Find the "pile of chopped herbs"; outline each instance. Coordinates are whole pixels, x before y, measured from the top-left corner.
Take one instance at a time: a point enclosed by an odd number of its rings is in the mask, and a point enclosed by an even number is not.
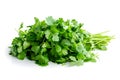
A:
[[[69,20],[65,20],[62,18],[57,19],[53,19],[51,15],[44,20],[41,20],[41,21],[37,18],[35,16],[35,23],[26,27],[28,29],[23,29],[23,23],[21,24],[19,29],[18,32],[19,36],[14,38],[10,47],[10,55],[11,55],[21,60],[23,60],[26,58],[28,58],[30,60],[35,61],[35,63],[41,66],[45,66],[48,65],[49,62],[52,62],[60,64],[67,63],[67,62],[74,65],[81,65],[85,62],[95,62],[97,58],[96,54],[92,52],[97,49],[100,50],[104,50],[108,49],[106,47],[112,38],[111,36],[104,35],[103,33],[93,34],[90,33],[83,29],[82,28],[83,24],[82,23],[78,23],[75,19]]]

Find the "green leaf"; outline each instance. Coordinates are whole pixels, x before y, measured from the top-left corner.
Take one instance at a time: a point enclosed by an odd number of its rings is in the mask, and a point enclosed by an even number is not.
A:
[[[21,38],[19,37],[15,37],[12,42],[12,43],[13,46],[18,45],[16,46],[21,46],[22,42]]]
[[[44,42],[42,46],[42,48],[51,48],[49,43],[48,42]]]
[[[37,39],[37,35],[33,32],[29,32],[28,34],[27,32],[26,39],[28,41],[35,41]]]
[[[47,49],[46,48],[42,48],[41,51],[41,53],[43,53],[47,51]]]
[[[17,59],[23,60],[25,58],[26,54],[23,52],[21,53],[19,53],[17,57],[19,58]]]
[[[19,46],[22,46],[22,42],[18,42],[17,45],[17,46],[21,47]]]
[[[87,43],[85,44],[86,46],[85,47],[87,51],[90,51],[93,47],[91,43]]]
[[[78,61],[79,60],[83,60],[86,59],[85,55],[81,53],[78,53],[77,56]]]
[[[23,51],[22,46],[21,46],[17,48],[17,52],[20,53]]]
[[[19,36],[22,38],[24,38],[26,34],[26,32],[21,30],[19,30]]]
[[[71,46],[71,44],[69,40],[65,39],[63,39],[61,43],[62,45],[67,46]]]
[[[76,61],[76,58],[73,56],[68,57],[71,59],[69,60]]]
[[[19,29],[19,30],[23,28],[23,23],[21,23]]]
[[[66,49],[62,49],[61,52],[63,55],[68,55],[68,51]]]
[[[24,41],[23,45],[23,49],[25,49],[29,47],[30,45],[30,43],[26,41]]]
[[[51,33],[50,30],[46,30],[45,33],[46,40],[47,39],[49,39]]]
[[[55,48],[56,48],[56,52],[58,52],[58,54],[61,50],[61,47],[58,45],[56,45]]]
[[[17,56],[18,52],[17,51],[17,47],[13,46],[9,48],[12,49],[10,51],[10,55]]]
[[[40,22],[38,18],[36,17],[34,17],[35,23],[33,26],[35,28],[39,26],[40,24]]]
[[[58,63],[65,63],[66,61],[66,59],[65,58],[61,58],[55,61]]]
[[[80,44],[76,46],[76,51],[80,53],[82,52],[84,48],[82,44]]]
[[[53,24],[55,21],[52,16],[50,16],[46,18],[46,23],[49,25],[53,25]]]
[[[31,50],[36,54],[40,51],[40,46],[32,46]]]
[[[40,55],[36,56],[37,61],[36,59],[36,64],[38,64],[42,66],[47,66],[48,64],[48,60],[49,62],[48,58],[42,55]]]
[[[52,40],[55,41],[59,41],[59,38],[58,33],[54,33],[56,34],[53,34]]]
[[[83,65],[84,61],[82,60],[77,60],[79,61],[72,62],[71,61],[70,66],[76,66],[74,65],[78,66]]]

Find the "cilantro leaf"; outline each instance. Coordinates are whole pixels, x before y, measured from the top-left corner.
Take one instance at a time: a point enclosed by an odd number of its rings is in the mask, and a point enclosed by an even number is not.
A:
[[[54,33],[56,34],[53,34],[52,39],[54,41],[59,41],[59,38],[58,33]]]
[[[53,16],[50,16],[46,18],[46,23],[49,25],[54,25],[52,24],[56,21],[51,17]]]

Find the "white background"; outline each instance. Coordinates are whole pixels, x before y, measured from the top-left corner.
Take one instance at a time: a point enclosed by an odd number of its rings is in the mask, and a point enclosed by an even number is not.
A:
[[[120,80],[120,45],[120,28],[119,30],[120,24],[120,0],[0,0],[0,80]],[[104,52],[104,51],[99,52],[100,54],[99,59],[97,63],[86,63],[82,66],[73,66],[73,67],[57,65],[57,64],[50,63],[50,65],[46,67],[43,67],[39,66],[28,60],[20,61],[13,57],[8,55],[9,51],[8,46],[10,46],[11,42],[11,41],[17,34],[17,30],[21,22],[24,22],[25,25],[29,25],[34,23],[34,17],[37,17],[41,19],[46,19],[44,18],[48,16],[52,16],[55,18],[62,17],[66,19],[70,19],[74,18],[78,20],[80,22],[84,23],[84,28],[93,33],[100,32],[108,30],[110,31],[110,35],[115,35],[116,39],[112,40],[108,47],[108,50]]]

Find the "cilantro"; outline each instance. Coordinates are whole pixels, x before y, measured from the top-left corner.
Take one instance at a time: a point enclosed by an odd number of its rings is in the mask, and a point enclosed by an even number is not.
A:
[[[58,33],[54,33],[56,34],[53,34],[52,40],[55,41],[59,41],[59,38]]]
[[[79,23],[74,19],[65,21],[63,18],[55,19],[51,16],[49,16],[44,20],[40,21],[39,19],[35,17],[35,22],[33,25],[27,26],[27,30],[23,30],[24,26],[22,22],[18,31],[18,37],[16,37],[14,38],[10,47],[10,55],[11,55],[18,58],[18,59],[23,60],[24,58],[28,58],[30,60],[36,61],[34,62],[39,65],[44,66],[48,65],[49,61],[56,63],[61,64],[69,62],[71,66],[72,65],[83,65],[84,62],[96,62],[98,56],[94,53],[94,50],[98,49],[101,50],[107,50],[107,46],[110,41],[110,40],[114,37],[105,35],[102,33],[92,34],[88,32],[82,28],[83,24],[84,23]]]
[[[23,44],[23,49],[25,49],[29,47],[30,45],[30,43],[26,41],[24,41]]]
[[[51,17],[53,16],[50,16],[46,18],[46,23],[49,25],[54,25],[52,24],[56,21]]]

